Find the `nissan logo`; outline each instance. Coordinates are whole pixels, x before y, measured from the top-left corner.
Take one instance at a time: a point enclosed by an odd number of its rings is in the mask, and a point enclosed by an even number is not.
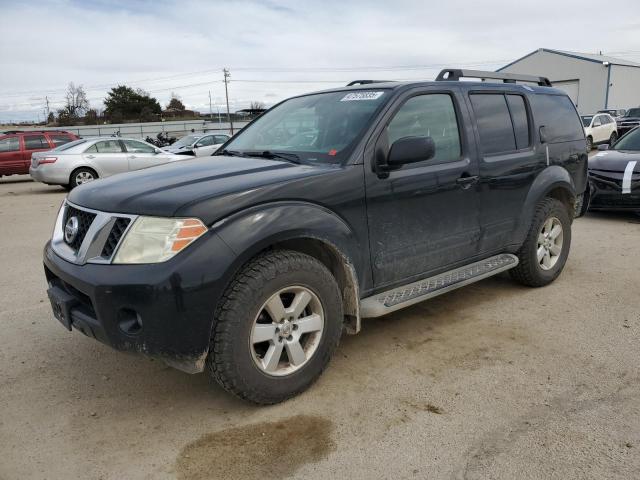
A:
[[[79,225],[78,218],[75,216],[71,216],[67,221],[64,228],[64,238],[67,244],[71,244],[75,240],[78,233]]]

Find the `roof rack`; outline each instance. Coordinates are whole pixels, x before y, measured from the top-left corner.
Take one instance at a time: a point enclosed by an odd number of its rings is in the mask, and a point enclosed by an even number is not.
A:
[[[69,133],[68,131],[55,129],[56,130],[12,130],[0,131],[0,133],[5,134],[17,134],[38,133]]]
[[[541,86],[551,87],[552,85],[548,78],[540,76],[525,75],[508,73],[503,73],[487,71],[456,69],[445,69],[440,72],[436,78],[436,81],[458,81],[462,78],[473,78],[484,79],[501,80],[505,83],[516,83],[517,81],[535,83]]]
[[[377,83],[388,83],[393,81],[383,80],[355,80],[347,84],[347,86],[361,85]]]

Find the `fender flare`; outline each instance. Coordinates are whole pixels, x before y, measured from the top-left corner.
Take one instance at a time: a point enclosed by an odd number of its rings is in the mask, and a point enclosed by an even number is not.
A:
[[[236,255],[234,260],[227,272],[225,282],[229,283],[242,266],[259,253],[274,245],[283,244],[285,248],[294,241],[314,241],[321,242],[324,248],[331,252],[339,265],[333,265],[332,271],[341,288],[348,333],[357,333],[360,329],[359,298],[359,287],[363,280],[363,274],[368,265],[366,254],[368,250],[361,240],[357,238],[353,230],[345,220],[330,210],[320,205],[307,202],[293,201],[281,201],[258,205],[231,215],[215,223],[211,228]]]
[[[536,206],[540,200],[546,197],[555,190],[560,189],[564,190],[573,200],[575,206],[576,191],[573,179],[566,169],[557,165],[553,165],[545,168],[535,179],[528,192],[523,206],[521,218],[516,228],[514,239],[516,239],[518,247],[522,244],[527,234],[532,221]],[[574,217],[572,212],[571,217]]]

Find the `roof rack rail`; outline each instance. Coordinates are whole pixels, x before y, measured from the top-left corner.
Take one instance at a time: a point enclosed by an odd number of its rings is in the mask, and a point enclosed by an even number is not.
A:
[[[393,81],[385,80],[355,80],[345,85],[348,86],[361,85],[377,83],[388,83]]]
[[[503,80],[504,83],[516,83],[517,81],[535,83],[541,86],[551,87],[552,83],[547,77],[528,75],[475,70],[455,69],[445,69],[440,72],[436,78],[436,81],[458,81],[462,78],[473,78],[499,80]]]

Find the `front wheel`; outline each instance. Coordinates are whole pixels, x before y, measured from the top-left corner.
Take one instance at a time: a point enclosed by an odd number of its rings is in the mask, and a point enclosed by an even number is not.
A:
[[[588,136],[586,139],[586,143],[587,151],[590,152],[593,148],[593,140],[591,136]]]
[[[341,295],[335,279],[326,267],[313,257],[295,251],[277,250],[258,256],[245,266],[228,287],[216,311],[209,355],[207,361],[210,373],[224,389],[244,399],[261,404],[271,404],[283,401],[307,389],[321,374],[338,344],[342,331],[343,319]]]
[[[528,286],[539,287],[549,284],[559,276],[567,260],[571,241],[571,219],[565,205],[557,199],[551,198],[546,198],[537,205],[530,229],[524,242],[517,254],[519,261],[519,265],[510,271],[511,276],[518,282]]]
[[[618,137],[616,132],[612,132],[609,141],[609,145],[612,146],[616,142]]]

